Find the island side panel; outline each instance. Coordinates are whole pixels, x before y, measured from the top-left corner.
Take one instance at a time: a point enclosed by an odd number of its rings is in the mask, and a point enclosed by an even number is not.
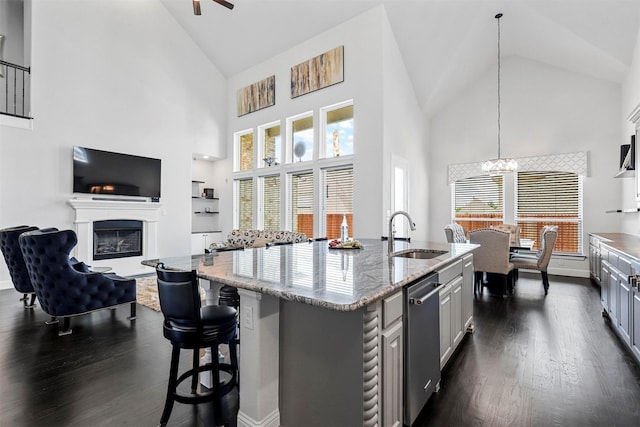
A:
[[[346,426],[363,425],[363,328],[364,310],[345,312],[334,311],[305,304],[281,300],[280,309],[280,418],[282,426]]]

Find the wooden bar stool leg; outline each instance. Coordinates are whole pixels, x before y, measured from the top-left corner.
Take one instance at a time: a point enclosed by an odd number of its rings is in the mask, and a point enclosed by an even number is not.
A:
[[[194,373],[192,377],[191,391],[193,395],[194,394],[196,393],[198,384],[199,374],[196,369],[198,368],[199,364],[199,349],[194,347],[193,352],[193,365]]]
[[[174,396],[177,386],[177,382],[179,359],[180,348],[176,346],[173,346],[171,362],[169,381],[168,382],[167,395],[164,409],[161,417],[160,424],[161,427],[165,427],[167,423],[171,413],[174,403]]]

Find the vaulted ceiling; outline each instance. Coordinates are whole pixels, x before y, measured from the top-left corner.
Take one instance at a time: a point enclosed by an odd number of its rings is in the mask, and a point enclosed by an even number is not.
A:
[[[640,0],[514,0],[502,1],[478,0],[231,0],[236,6],[231,11],[209,0],[201,0],[202,16],[194,16],[191,0],[161,0],[171,14],[226,77],[230,77],[378,5],[383,4],[413,84],[417,99],[426,114],[435,111],[474,79],[476,75],[496,65],[497,28],[494,16],[498,11],[504,13],[501,23],[501,46],[503,59],[515,55],[612,82],[622,82],[631,64],[640,21]]]

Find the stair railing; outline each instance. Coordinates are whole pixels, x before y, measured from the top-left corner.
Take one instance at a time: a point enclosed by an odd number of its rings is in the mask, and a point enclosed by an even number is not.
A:
[[[30,85],[30,67],[26,67],[0,60],[0,114],[16,117],[30,119],[28,102]]]

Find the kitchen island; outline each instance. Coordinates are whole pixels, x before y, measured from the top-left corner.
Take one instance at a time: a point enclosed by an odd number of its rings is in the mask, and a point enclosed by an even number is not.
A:
[[[196,269],[200,278],[209,283],[208,303],[215,303],[215,290],[224,284],[240,288],[240,402],[239,425],[256,426],[333,425],[394,425],[403,423],[403,321],[404,309],[403,288],[434,272],[443,272],[442,282],[441,300],[448,308],[440,312],[441,328],[449,328],[441,338],[441,351],[448,357],[463,335],[452,331],[470,327],[473,294],[471,252],[478,246],[469,244],[448,244],[429,242],[395,242],[396,253],[411,248],[425,248],[444,252],[430,259],[413,259],[387,256],[387,242],[376,240],[362,240],[364,249],[330,249],[325,241],[142,261],[146,265],[153,266],[162,261],[167,268],[186,270]],[[443,292],[449,292],[443,300]]]

